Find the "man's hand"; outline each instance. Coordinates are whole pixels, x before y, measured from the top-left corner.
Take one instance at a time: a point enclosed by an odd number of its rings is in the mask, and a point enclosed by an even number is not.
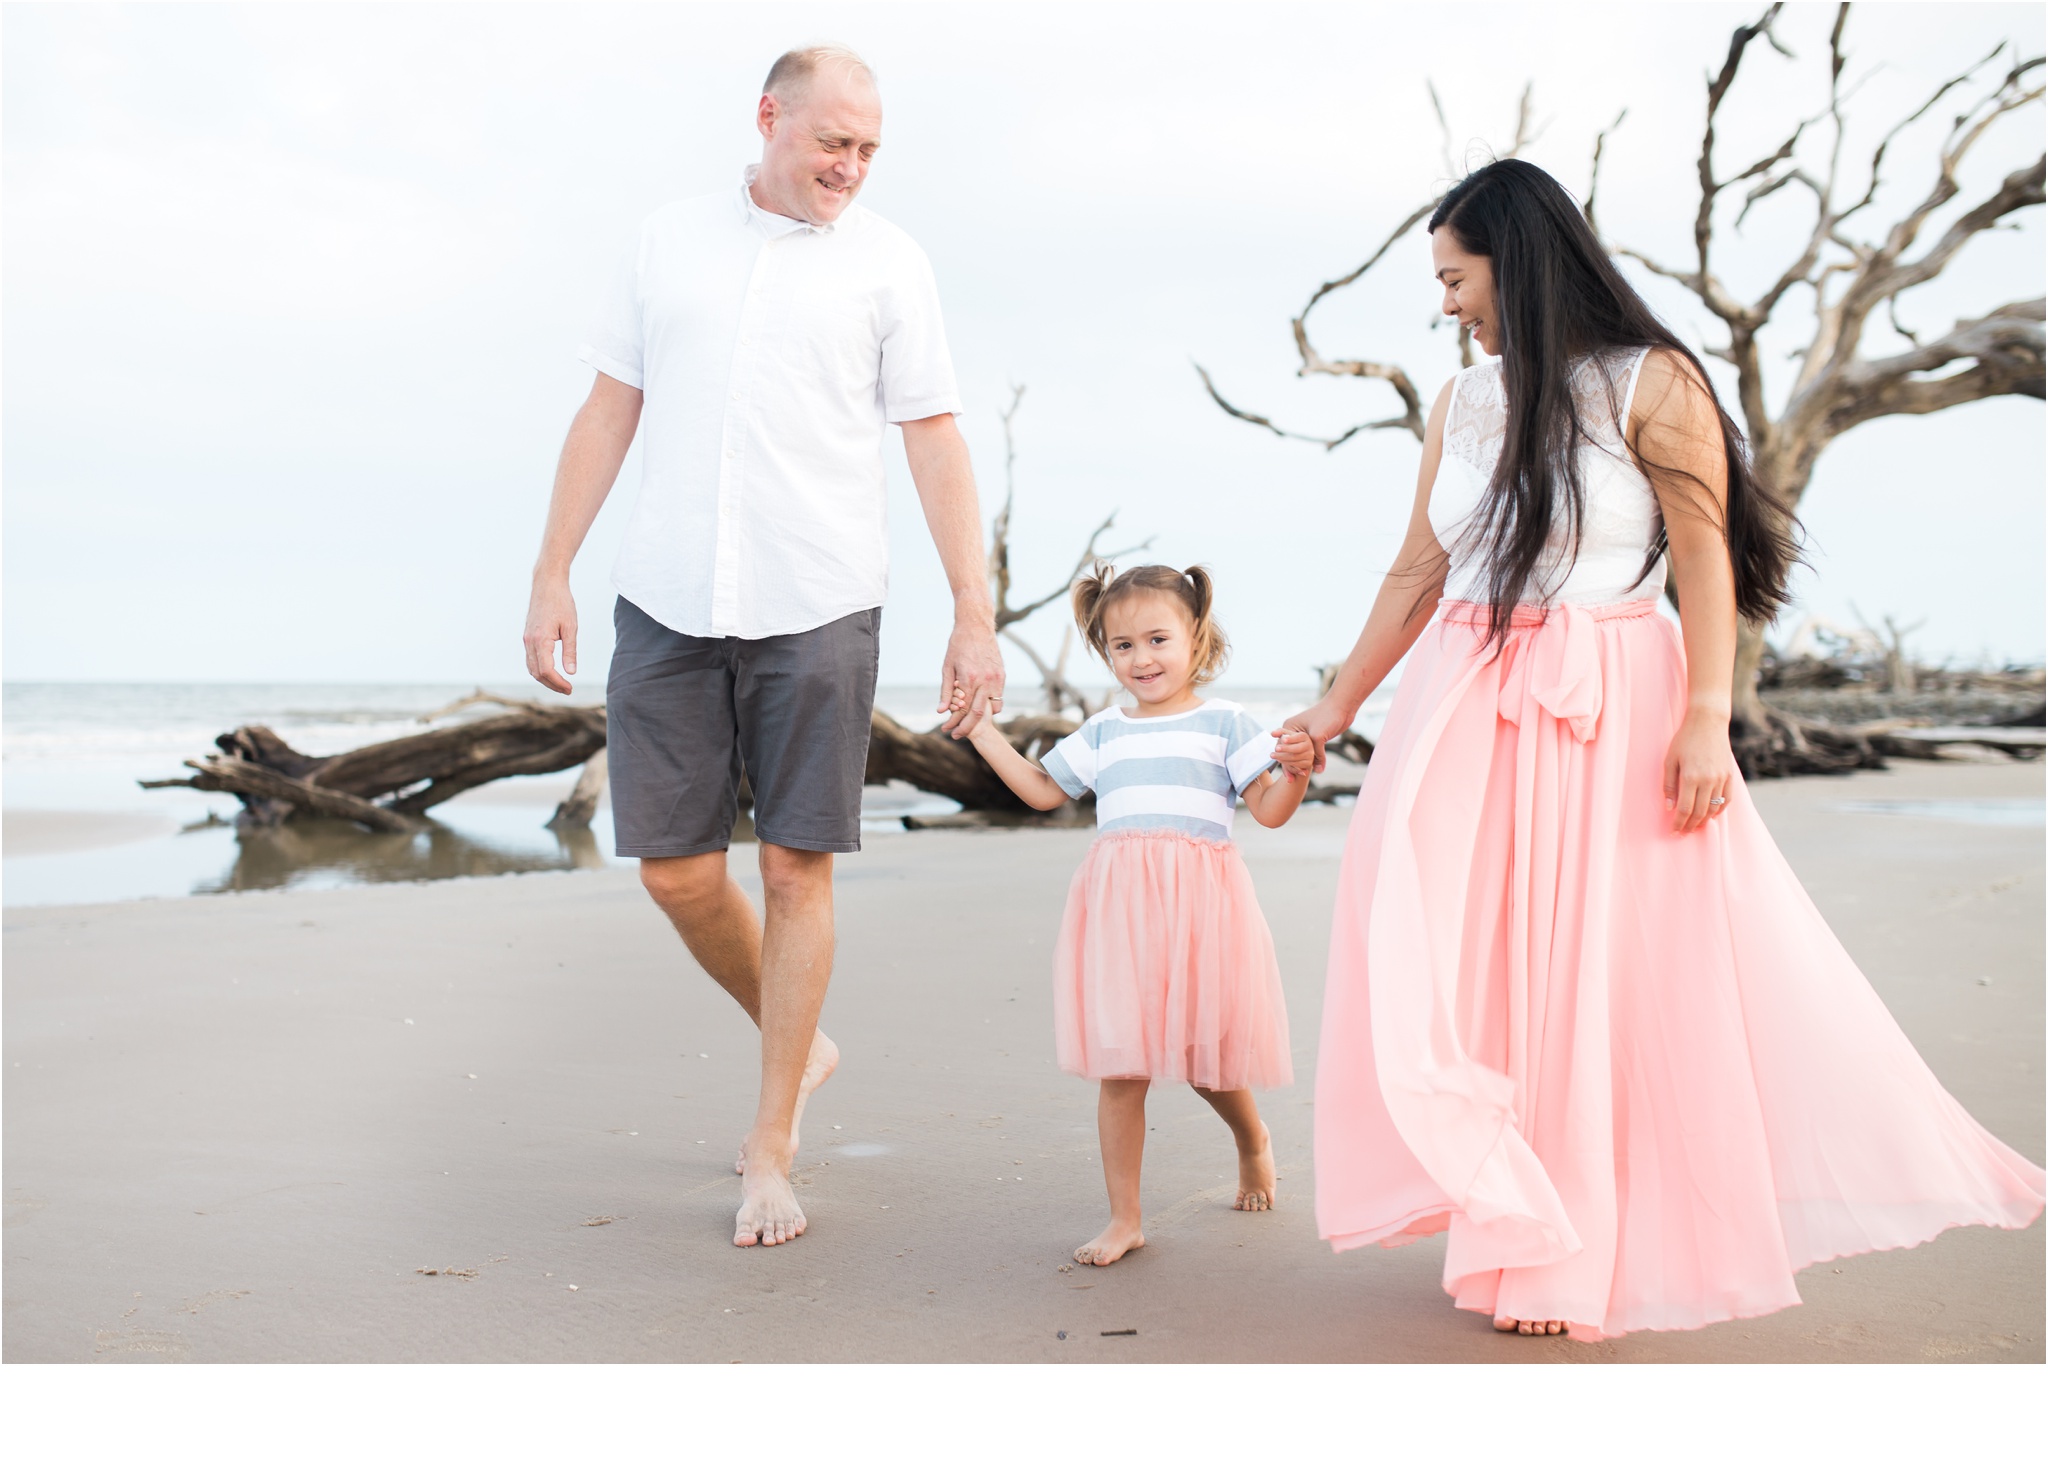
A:
[[[948,715],[939,730],[957,739],[967,737],[985,717],[991,720],[1002,712],[1005,669],[991,618],[984,609],[978,614],[964,609],[956,618],[942,670],[939,711]]]
[[[577,614],[567,580],[535,580],[524,635],[527,670],[540,684],[560,694],[572,693],[572,685],[567,679],[577,673],[576,648]],[[562,648],[561,671],[556,670],[556,643]]]

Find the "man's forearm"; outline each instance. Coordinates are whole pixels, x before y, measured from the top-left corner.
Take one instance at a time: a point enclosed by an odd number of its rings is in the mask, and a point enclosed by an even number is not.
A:
[[[573,420],[558,463],[542,544],[533,572],[535,581],[566,581],[574,558],[615,483],[637,427],[642,393],[600,374],[591,394]]]
[[[929,529],[946,574],[954,598],[956,618],[984,622],[993,629],[993,606],[989,595],[977,492],[966,445],[951,417],[904,424],[906,455]]]

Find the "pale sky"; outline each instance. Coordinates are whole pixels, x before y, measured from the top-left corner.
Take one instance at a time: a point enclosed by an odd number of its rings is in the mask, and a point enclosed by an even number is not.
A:
[[[1412,502],[1417,443],[1384,431],[1327,454],[1227,419],[1204,398],[1190,363],[1199,359],[1239,403],[1316,432],[1396,410],[1384,386],[1296,378],[1287,321],[1319,282],[1350,270],[1445,174],[1424,77],[1444,96],[1461,165],[1507,143],[1522,81],[1534,80],[1541,138],[1527,155],[1582,192],[1593,133],[1627,106],[1602,182],[1603,222],[1615,238],[1686,265],[1704,74],[1759,5],[1091,5],[4,7],[4,378],[5,676],[17,680],[516,680],[528,575],[561,436],[590,379],[573,354],[609,269],[641,217],[669,200],[729,188],[759,151],[751,113],[767,64],[787,46],[830,37],[860,48],[881,72],[886,140],[862,201],[918,238],[936,269],[987,513],[1000,501],[1005,384],[1024,382],[1014,560],[1024,592],[1055,584],[1104,512],[1171,562],[1212,565],[1239,683],[1300,684],[1353,641]],[[2043,404],[2004,399],[1858,429],[1827,450],[1804,507],[1817,572],[1798,581],[1803,610],[1919,621],[1926,653],[2037,659],[2043,654]],[[2002,38],[2040,54],[2039,5],[1860,6],[1850,22],[1851,77],[1877,69],[1851,103],[1850,177],[1859,187],[1876,134]],[[1457,364],[1419,234],[1316,317],[1324,354],[1397,360],[1430,396]],[[1822,104],[1829,7],[1792,5],[1781,31],[1797,60],[1757,47],[1723,115],[1721,169],[1734,172]],[[898,453],[891,450],[893,582],[884,624],[883,681],[934,681],[951,608]],[[2044,292],[2040,211],[1978,240],[1945,279],[1905,298],[1901,319],[1924,331]],[[609,564],[638,482],[635,454],[576,567],[586,690],[598,690],[609,649]],[[1722,269],[1746,293],[1777,272],[1811,209],[1789,188],[1723,240]],[[1955,213],[2040,152],[2039,106],[2005,120],[1973,154]],[[1872,223],[1887,223],[1929,182],[1939,116],[1895,144]],[[1718,342],[1717,327],[1682,291],[1645,289],[1688,340]],[[1024,629],[1049,651],[1061,627],[1050,609]],[[1777,362],[1799,341],[1794,321],[1770,342]],[[1903,344],[1879,327],[1872,355]]]

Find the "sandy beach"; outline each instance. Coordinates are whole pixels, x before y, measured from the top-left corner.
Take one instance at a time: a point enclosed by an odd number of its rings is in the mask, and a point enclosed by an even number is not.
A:
[[[1824,1264],[1800,1275],[1804,1306],[1763,1319],[1587,1346],[1500,1336],[1440,1293],[1441,1241],[1334,1257],[1314,1236],[1309,1112],[1329,905],[1348,811],[1323,808],[1271,833],[1244,821],[1243,845],[1278,940],[1294,1028],[1298,1085],[1264,1102],[1282,1160],[1279,1211],[1234,1214],[1228,1136],[1193,1095],[1159,1092],[1147,1157],[1147,1248],[1108,1270],[1061,1269],[1100,1218],[1091,1089],[1051,1063],[1047,955],[1085,831],[939,831],[879,840],[839,865],[840,960],[825,1020],[847,1059],[806,1116],[799,1182],[813,1229],[791,1247],[740,1251],[729,1246],[733,1147],[751,1111],[753,1029],[689,960],[626,869],[5,912],[5,1360],[19,1361],[862,1360],[941,1361],[2042,1361],[2044,1232],[1954,1231],[1921,1248]],[[1943,764],[1759,786],[1756,799],[1806,886],[1943,1082],[1991,1129],[2037,1161],[2043,1154],[2043,836],[2013,802],[2042,799],[2039,765]]]

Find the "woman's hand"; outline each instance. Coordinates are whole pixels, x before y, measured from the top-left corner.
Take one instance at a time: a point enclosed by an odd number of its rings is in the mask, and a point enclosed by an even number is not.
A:
[[[1285,738],[1290,729],[1305,734],[1313,746],[1313,763],[1311,772],[1321,772],[1326,768],[1325,746],[1329,740],[1340,735],[1349,728],[1353,714],[1333,704],[1328,697],[1308,709],[1286,720],[1280,729],[1274,730],[1275,738]]]
[[[1306,780],[1312,773],[1319,750],[1306,733],[1296,728],[1287,728],[1277,734],[1273,758],[1290,782],[1297,779]]]
[[[1684,834],[1701,827],[1724,812],[1737,771],[1729,739],[1727,714],[1713,711],[1689,711],[1672,741],[1666,755],[1663,778],[1666,807],[1672,812],[1674,832]]]

